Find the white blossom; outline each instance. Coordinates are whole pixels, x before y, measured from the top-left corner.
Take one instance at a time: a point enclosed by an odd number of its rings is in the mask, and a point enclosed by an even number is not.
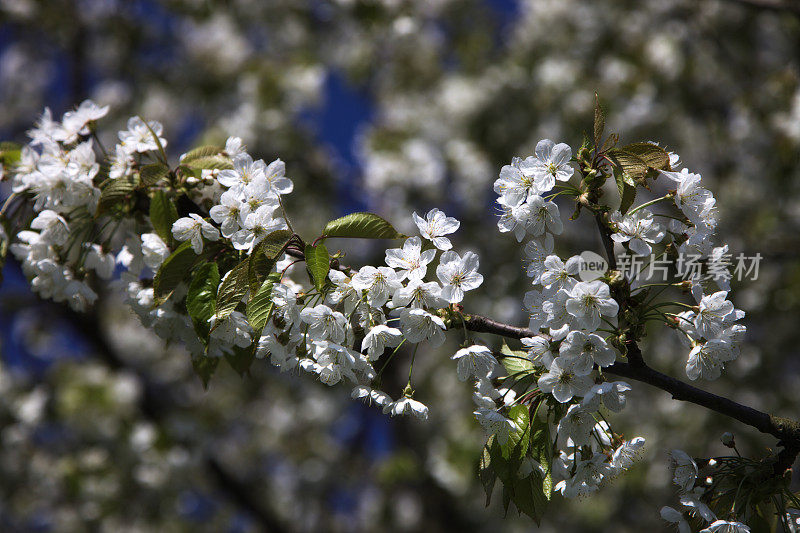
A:
[[[555,143],[547,138],[537,142],[535,149],[535,157],[528,157],[521,165],[522,170],[531,174],[539,185],[539,191],[546,192],[553,188],[555,181],[568,181],[574,173],[574,169],[570,164],[572,149],[565,143]]]
[[[40,230],[41,238],[50,244],[61,246],[67,242],[69,235],[69,226],[65,218],[61,216],[53,210],[42,210],[31,223],[30,228]]]
[[[684,518],[683,514],[674,508],[667,506],[661,507],[660,514],[662,519],[667,522],[673,524],[677,527],[679,533],[691,533],[691,529],[688,523]]]
[[[526,235],[531,222],[531,206],[527,203],[523,203],[518,205],[510,204],[504,197],[500,197],[497,201],[500,207],[501,216],[498,222],[498,228],[501,233],[512,232],[518,242],[522,241]]]
[[[128,130],[119,132],[119,139],[124,150],[128,153],[140,153],[158,150],[158,141],[162,147],[166,147],[167,143],[166,139],[160,137],[164,128],[158,121],[151,121],[146,124],[142,118],[136,116],[130,118],[127,123]],[[157,143],[156,135],[158,139]]]
[[[286,224],[283,218],[277,218],[273,217],[275,209],[270,205],[262,205],[254,212],[248,214],[241,229],[232,235],[231,238],[234,248],[241,250],[252,251],[255,246],[271,233],[278,230],[286,228]]]
[[[693,487],[698,473],[698,469],[694,460],[682,450],[675,449],[670,452],[670,460],[673,470],[673,483],[678,486],[680,491],[684,493],[689,492]]]
[[[455,252],[450,250],[443,253],[436,271],[439,280],[442,284],[441,298],[451,303],[457,303],[463,300],[465,292],[479,287],[483,281],[483,276],[478,272],[479,262],[478,256],[474,253],[469,251],[464,254],[463,258]]]
[[[632,390],[628,383],[620,381],[615,382],[606,382],[594,385],[588,393],[584,397],[582,404],[586,407],[593,410],[598,410],[601,402],[608,409],[613,412],[619,412],[625,407],[626,401],[625,392]]]
[[[84,260],[84,267],[88,270],[94,270],[101,279],[110,279],[113,275],[116,263],[114,254],[104,252],[102,247],[97,244],[91,244]]]
[[[479,345],[473,345],[458,350],[451,358],[457,362],[457,376],[460,381],[465,381],[471,376],[478,378],[488,376],[494,367],[496,361],[490,349],[485,346]]]
[[[541,285],[554,291],[560,289],[571,290],[578,281],[572,276],[577,276],[580,270],[582,261],[581,257],[576,255],[569,258],[565,264],[557,255],[549,255],[545,260],[543,264],[544,268],[539,281]]]
[[[507,443],[511,433],[518,429],[516,424],[511,420],[494,409],[480,408],[473,412],[477,420],[489,435],[495,435],[499,443],[503,444]]]
[[[228,156],[232,159],[246,151],[246,148],[241,138],[234,136],[230,136],[226,141],[224,151]]]
[[[427,420],[428,416],[428,408],[420,402],[408,397],[404,397],[396,401],[390,403],[384,406],[383,412],[391,414],[391,416],[404,415],[412,415],[423,420]]]
[[[709,527],[700,531],[700,533],[750,533],[750,528],[746,525],[740,522],[722,520],[718,520],[709,525]]]
[[[727,299],[727,291],[719,291],[703,297],[699,304],[699,310],[696,315],[694,325],[696,330],[699,335],[708,339],[713,339],[719,336],[725,327],[730,323],[734,309],[734,304]]]
[[[156,272],[164,261],[169,257],[170,251],[166,243],[155,233],[146,233],[141,235],[142,246],[141,246],[144,262],[153,272]]]
[[[533,239],[526,244],[524,248],[524,252],[526,259],[526,270],[527,276],[532,278],[531,283],[538,284],[545,269],[544,262],[548,256],[553,252],[553,240],[552,235],[546,234],[544,240]]]
[[[245,207],[240,200],[238,194],[234,191],[228,190],[221,195],[219,204],[212,206],[209,212],[210,217],[220,226],[221,232],[223,237],[229,238],[241,228],[241,224],[244,220],[243,215],[248,214],[242,209]]]
[[[91,100],[85,100],[74,110],[68,111],[63,115],[62,120],[59,126],[54,128],[52,135],[53,140],[62,142],[66,144],[70,144],[76,141],[80,135],[84,136],[89,134],[90,130],[88,124],[105,116],[109,110],[109,106],[100,107]]]
[[[401,329],[407,340],[412,343],[418,343],[426,339],[430,342],[432,347],[437,347],[444,343],[445,338],[444,331],[446,328],[442,319],[421,309],[411,309],[405,308],[401,310],[400,319]]]
[[[551,393],[557,401],[563,403],[567,402],[576,396],[583,396],[588,392],[592,385],[592,381],[590,377],[586,375],[581,375],[576,372],[573,359],[565,359],[559,356],[554,359],[547,373],[540,377],[538,381],[539,388],[544,392]]]
[[[367,353],[371,362],[377,359],[383,354],[386,347],[395,347],[402,341],[402,333],[399,329],[380,324],[370,329],[367,333],[362,341],[361,351]]]
[[[76,280],[70,280],[63,288],[63,293],[60,298],[58,296],[56,300],[63,298],[70,306],[74,311],[85,312],[97,299],[97,294],[84,282]]]
[[[724,339],[713,339],[702,344],[698,344],[692,349],[686,364],[686,374],[691,380],[695,380],[699,378],[706,380],[715,380],[720,376],[725,363],[736,358],[736,354],[732,348],[731,343]]]
[[[565,305],[568,313],[577,318],[579,323],[587,330],[594,331],[600,326],[601,316],[612,317],[616,316],[619,308],[617,302],[611,297],[608,285],[599,280],[588,282],[578,282],[568,293],[569,297],[566,301]]]
[[[413,308],[431,308],[438,309],[446,306],[448,304],[440,298],[441,288],[439,284],[435,282],[423,282],[419,280],[412,280],[404,287],[402,287],[395,292],[392,298],[392,305],[397,308],[409,306]]]
[[[422,251],[422,243],[420,237],[415,236],[407,239],[404,243],[402,248],[388,249],[385,253],[385,260],[387,265],[398,270],[397,274],[401,280],[408,278],[410,280],[422,280],[425,276],[427,272],[427,265],[432,262],[436,254],[436,250],[428,250]]]
[[[268,190],[278,195],[288,194],[293,191],[293,183],[289,178],[285,177],[285,164],[281,159],[276,159],[267,165],[264,173],[268,184]]]
[[[345,313],[349,315],[356,307],[361,300],[360,291],[357,291],[352,285],[352,279],[344,273],[340,271],[331,269],[328,275],[329,279],[333,282],[335,288],[328,294],[328,298],[333,305],[342,304],[344,307]]]
[[[618,211],[611,214],[610,221],[616,226],[617,232],[612,234],[611,238],[618,243],[627,243],[631,251],[637,255],[646,256],[652,254],[652,245],[660,242],[665,237],[665,232],[661,225],[653,220],[653,215],[648,209],[640,209],[630,214],[623,215]]]
[[[687,509],[690,514],[701,517],[705,521],[710,523],[716,521],[717,518],[708,506],[693,495],[688,494],[681,496],[680,501],[681,505]]]
[[[535,236],[540,236],[547,232],[558,235],[563,231],[563,224],[560,218],[558,206],[554,202],[547,200],[537,195],[533,195],[527,200],[530,206],[531,218],[531,223],[528,229],[531,234]]]
[[[501,169],[499,177],[494,183],[494,190],[499,196],[503,206],[520,206],[525,202],[529,194],[538,194],[545,191],[536,184],[530,172],[526,173],[520,168],[521,160],[515,158],[511,165],[504,165]]]
[[[343,314],[323,304],[320,304],[312,308],[305,308],[300,313],[300,318],[304,323],[308,324],[308,335],[314,340],[329,340],[335,343],[340,344],[344,342],[346,337],[346,327],[347,321]]]
[[[433,242],[434,246],[441,250],[450,250],[452,247],[451,241],[444,235],[453,234],[460,226],[460,222],[456,219],[452,217],[447,217],[443,212],[435,208],[428,212],[424,219],[417,215],[416,212],[412,213],[412,217],[419,230],[422,237]]]
[[[191,246],[196,254],[200,254],[203,249],[203,237],[211,241],[215,241],[219,239],[219,232],[216,228],[196,214],[193,213],[186,217],[181,218],[174,222],[172,229],[173,237],[178,241],[191,241]]]
[[[536,332],[543,326],[548,319],[548,315],[546,309],[548,302],[541,291],[536,290],[526,291],[523,297],[523,303],[524,309],[528,312],[529,320],[528,328]]]
[[[622,470],[627,470],[639,459],[645,443],[645,439],[642,437],[636,437],[628,441],[623,442],[614,452],[611,459],[611,465],[615,468]]]
[[[577,447],[589,445],[592,431],[596,423],[596,420],[592,412],[579,405],[571,405],[561,420],[558,425],[558,437],[560,441],[565,442],[570,439],[572,446]]]
[[[226,187],[231,188],[238,192],[242,191],[245,186],[260,177],[266,179],[266,166],[263,160],[258,160],[254,161],[250,155],[244,152],[232,157],[233,169],[225,169],[220,171],[217,178],[220,184]]]
[[[524,337],[520,339],[522,343],[528,351],[528,355],[534,365],[547,367],[548,369],[554,358],[554,356],[551,350],[550,343],[548,340],[542,337]]]
[[[612,365],[616,359],[616,355],[614,351],[606,342],[603,338],[595,334],[588,334],[582,331],[575,330],[569,333],[564,341],[562,341],[559,351],[560,357],[572,359],[575,371],[581,375],[586,375],[590,373],[595,363],[601,367],[606,367]]]
[[[367,302],[374,307],[380,307],[384,305],[401,286],[401,281],[396,271],[388,267],[375,267],[368,265],[361,268],[352,278],[352,287],[358,291],[366,291]]]

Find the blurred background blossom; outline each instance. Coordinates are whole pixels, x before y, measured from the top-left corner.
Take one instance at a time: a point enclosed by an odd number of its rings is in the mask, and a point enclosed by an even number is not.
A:
[[[524,324],[522,254],[514,239],[497,235],[491,186],[503,163],[532,153],[537,140],[546,137],[578,147],[591,125],[595,91],[608,109],[608,127],[626,141],[655,140],[680,154],[685,166],[701,173],[719,201],[722,234],[733,252],[764,255],[758,280],[734,285],[737,306],[747,311],[748,334],[740,357],[710,390],[775,414],[794,415],[800,398],[800,332],[797,327],[800,287],[800,13],[793,3],[732,0],[273,0],[0,0],[0,138],[21,141],[45,105],[59,115],[87,97],[113,109],[100,138],[109,146],[129,115],[162,121],[173,158],[192,146],[241,135],[253,156],[284,159],[297,190],[288,201],[302,233],[317,232],[330,217],[368,208],[409,231],[412,212],[437,207],[462,220],[457,245],[480,253],[485,286],[467,298],[466,307],[500,319]],[[471,414],[470,390],[458,382],[450,356],[456,344],[418,355],[417,396],[431,408],[429,422],[388,418],[349,399],[349,393],[257,363],[244,380],[230,370],[218,372],[205,392],[180,346],[166,346],[138,323],[111,289],[86,316],[33,297],[16,263],[7,263],[0,292],[0,528],[4,531],[433,531],[534,530],[534,524],[512,512],[505,520],[499,500],[487,508],[475,473],[484,436]],[[672,499],[666,452],[678,446],[697,456],[725,454],[717,436],[734,430],[740,451],[759,457],[774,442],[732,422],[635,383],[629,408],[616,418],[616,428],[647,437],[646,460],[596,494],[580,501],[556,501],[543,522],[541,531],[639,531],[663,528],[657,510]],[[673,334],[655,330],[645,351],[654,366],[680,377],[686,356]],[[590,226],[574,225],[560,255],[601,248]],[[376,248],[351,245],[346,251],[352,265],[376,257]],[[405,376],[385,377],[400,390]]]

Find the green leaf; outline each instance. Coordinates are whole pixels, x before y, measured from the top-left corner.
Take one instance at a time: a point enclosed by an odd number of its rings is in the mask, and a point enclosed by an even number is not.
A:
[[[619,141],[619,134],[613,133],[608,136],[599,151],[599,152],[604,153],[616,146]]]
[[[251,293],[255,293],[264,281],[266,277],[274,267],[277,259],[284,250],[294,234],[287,230],[278,230],[269,234],[260,242],[254,248],[250,256],[250,264],[248,274],[248,281]]]
[[[202,380],[204,389],[208,390],[208,384],[211,377],[214,373],[218,365],[220,360],[219,358],[203,356],[192,357],[192,365],[195,372]]]
[[[150,201],[150,207],[149,214],[152,226],[161,239],[166,243],[170,243],[172,239],[172,225],[178,218],[178,214],[174,202],[170,200],[164,191],[156,190]]]
[[[516,461],[511,461],[508,457],[503,455],[503,447],[495,437],[489,445],[489,450],[490,460],[493,470],[504,485],[511,485],[521,462],[520,458],[516,458]],[[517,464],[511,464],[515,462]]]
[[[594,113],[594,146],[599,147],[605,127],[605,114],[600,104],[598,93],[595,93],[596,99]]]
[[[669,170],[669,154],[661,147],[652,143],[644,142],[639,143],[634,143],[621,147],[620,150],[637,156],[651,168],[658,170]]]
[[[247,372],[252,363],[255,358],[255,350],[257,346],[257,342],[252,345],[244,348],[234,346],[232,353],[225,353],[225,359],[229,364],[240,376],[244,376]]]
[[[198,267],[193,274],[192,280],[186,298],[186,305],[188,313],[193,323],[195,331],[204,342],[209,336],[209,319],[214,315],[216,303],[216,296],[220,281],[220,276],[217,264],[213,262],[205,262]]]
[[[318,291],[322,291],[325,282],[330,269],[330,257],[327,249],[322,243],[316,246],[310,245],[305,246],[305,259],[307,267],[311,280]]]
[[[254,294],[258,291],[268,275],[275,266],[276,260],[268,258],[266,254],[262,251],[254,250],[250,257],[250,262],[248,272],[248,284],[252,298]]]
[[[258,337],[266,324],[273,309],[273,303],[271,298],[274,284],[279,282],[281,278],[281,273],[272,273],[266,279],[261,286],[250,299],[247,306],[247,318]]]
[[[9,222],[3,218],[0,221],[0,234],[3,234],[0,238],[0,284],[2,284],[3,276],[3,269],[6,261],[8,249],[10,242],[8,236],[10,232],[9,229]]]
[[[498,477],[492,466],[491,457],[491,447],[496,436],[492,435],[489,438],[483,448],[479,466],[479,478],[486,494],[486,506],[489,506],[496,481]]]
[[[19,162],[21,155],[21,145],[11,142],[0,142],[0,163],[8,167],[10,167]]]
[[[201,156],[196,158],[191,161],[185,163],[185,165],[192,169],[233,169],[233,165],[229,157],[218,155],[214,155],[212,156]]]
[[[509,418],[516,424],[517,429],[510,433],[508,441],[502,445],[504,454],[509,457],[513,456],[521,458],[525,456],[528,450],[530,430],[529,407],[519,404],[512,407],[509,412]]]
[[[542,420],[535,414],[530,421],[530,438],[529,455],[545,468],[546,472],[542,482],[542,490],[547,500],[551,498],[553,487],[552,477],[553,445],[552,439],[550,433],[549,423],[547,419]],[[544,404],[540,403],[537,407],[537,411]]]
[[[113,180],[108,180],[104,186],[99,199],[95,216],[98,217],[105,214],[109,214],[121,211],[125,206],[134,196],[134,191],[138,187],[139,183],[137,175],[121,177]]]
[[[622,147],[610,150],[607,153],[608,157],[621,169],[629,184],[634,185],[636,180],[640,180],[644,179],[649,169],[662,170],[669,170],[669,156],[664,149],[654,144],[648,143],[634,143]],[[633,183],[627,180],[633,180]]]
[[[360,212],[350,214],[335,220],[328,222],[323,233],[325,237],[363,238],[370,239],[400,239],[406,236],[396,231],[394,227],[387,221],[379,216],[371,213]]]
[[[545,476],[538,469],[534,469],[529,475],[523,478],[518,477],[518,469],[511,482],[506,484],[504,488],[508,490],[511,499],[519,511],[526,514],[539,524],[548,504],[552,494],[552,444],[550,440],[549,425],[546,419],[542,420],[538,418],[538,410],[544,404],[540,401],[537,405],[533,416],[529,418],[529,409],[523,406],[516,406],[511,410],[510,415],[518,425],[527,424],[527,431],[523,433],[521,441],[528,442],[527,456],[538,462],[545,470]]]
[[[636,196],[636,186],[629,177],[625,175],[623,171],[619,168],[615,166],[614,171],[614,175],[620,196],[620,213],[624,215],[631,208]]]
[[[181,160],[181,164],[187,164],[201,158],[219,155],[222,150],[219,146],[208,145],[193,149],[186,153]]]
[[[140,174],[141,180],[144,185],[151,186],[155,184],[169,174],[170,170],[168,166],[162,163],[153,163],[143,166],[140,170]]]
[[[187,241],[178,246],[175,250],[163,263],[154,278],[154,295],[158,306],[168,299],[174,289],[183,281],[189,278],[190,272],[198,257],[194,252],[189,241]]]
[[[249,289],[248,282],[249,257],[248,257],[235,266],[224,278],[218,290],[216,305],[216,314],[218,324],[232,313],[245,295]]]
[[[534,366],[528,355],[528,351],[515,351],[510,349],[504,340],[501,349],[501,353],[506,356],[501,361],[509,375],[519,375],[519,377],[529,374],[533,372]]]
[[[549,498],[547,498],[543,489],[543,480],[541,474],[534,471],[528,477],[516,480],[513,484],[512,493],[512,500],[518,510],[530,517],[539,525],[549,502]]]
[[[263,251],[269,259],[275,259],[284,251],[286,246],[293,236],[292,232],[288,230],[278,230],[269,234],[258,244],[256,248]]]

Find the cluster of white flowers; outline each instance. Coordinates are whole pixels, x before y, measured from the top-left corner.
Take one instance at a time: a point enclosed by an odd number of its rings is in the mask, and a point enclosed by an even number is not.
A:
[[[455,232],[461,223],[434,208],[423,218],[414,213],[413,217],[421,236],[407,237],[401,247],[385,250],[385,266],[366,265],[351,273],[331,269],[328,276],[334,288],[325,296],[318,295],[302,309],[296,293],[299,288],[287,283],[278,287],[275,302],[279,319],[268,323],[259,341],[258,356],[269,354],[272,363],[284,370],[299,368],[317,374],[322,382],[332,385],[346,378],[355,385],[351,396],[381,406],[384,412],[394,415],[409,414],[423,419],[428,417],[428,408],[412,398],[409,386],[396,402],[386,393],[372,386],[378,376],[371,364],[382,356],[387,348],[396,348],[405,343],[415,344],[426,341],[436,348],[445,341],[445,324],[436,311],[463,300],[465,292],[477,288],[484,279],[478,271],[478,257],[470,251],[461,255],[451,250],[452,244],[447,236]],[[360,352],[349,348],[355,342],[356,330],[364,332]],[[429,265],[437,259],[436,280],[427,280]],[[390,326],[389,322],[398,322],[397,327]]]
[[[100,193],[96,180],[100,167],[95,155],[95,144],[89,136],[94,122],[107,114],[109,107],[100,107],[87,99],[76,110],[65,112],[61,122],[53,120],[50,109],[45,110],[34,129],[29,132],[31,142],[22,148],[19,163],[14,166],[12,188],[14,195],[28,193],[34,196],[33,210],[36,214],[28,230],[20,231],[16,236],[18,241],[8,248],[20,262],[24,273],[30,278],[33,290],[43,297],[59,302],[68,302],[73,309],[84,310],[97,299],[97,295],[87,282],[87,276],[91,273],[108,280],[113,274],[115,264],[113,255],[109,254],[102,235],[87,229],[86,222],[94,213]]]
[[[196,254],[203,252],[205,241],[217,241],[222,237],[230,240],[233,248],[247,251],[270,231],[286,227],[284,220],[272,216],[278,203],[278,194],[291,191],[292,182],[283,176],[283,164],[279,159],[267,167],[262,160],[255,162],[245,153],[240,138],[230,137],[221,153],[232,160],[233,170],[203,170],[200,179],[187,176],[186,185],[197,199],[209,199],[212,205],[210,218],[219,224],[218,228],[198,214],[192,213],[175,221],[171,229],[172,236],[177,242],[188,241]],[[199,338],[191,319],[180,302],[187,293],[190,279],[178,284],[170,298],[162,302],[156,301],[153,285],[150,281],[173,251],[161,236],[154,231],[140,234],[130,228],[116,238],[125,241],[115,259],[124,269],[118,282],[123,289],[127,302],[145,326],[150,327],[164,340],[182,342],[194,357],[218,357],[253,345],[253,331],[244,314],[235,310],[222,320],[213,315],[209,321],[210,333],[207,346]],[[128,131],[122,132],[112,160],[111,179],[120,179],[136,173],[139,161],[127,159],[131,154],[153,152],[166,145],[166,139],[160,138],[162,127],[156,122],[145,123],[137,116],[128,121]],[[267,227],[267,233],[261,233],[259,223]],[[270,185],[275,182],[280,184],[280,190]]]
[[[570,405],[557,427],[561,450],[553,468],[554,477],[560,479],[555,488],[570,498],[596,490],[602,481],[629,467],[644,444],[644,438],[638,437],[614,446],[613,434],[606,422],[598,421],[600,405],[611,411],[619,411],[625,406],[625,392],[631,389],[624,381],[596,383],[593,377],[596,368],[608,367],[616,361],[617,353],[603,335],[603,322],[614,325],[619,307],[610,294],[609,286],[601,280],[581,281],[577,278],[582,260],[578,255],[565,260],[553,253],[553,235],[561,234],[563,226],[552,191],[558,182],[567,182],[574,173],[571,163],[572,150],[568,145],[544,139],[537,144],[534,155],[523,160],[515,158],[511,165],[504,166],[494,186],[502,212],[498,226],[501,232],[513,232],[520,243],[529,234],[533,237],[524,247],[528,261],[527,272],[535,288],[524,295],[524,304],[530,315],[529,328],[543,335],[521,339],[533,364],[542,370],[537,385],[542,392],[550,393],[558,402]],[[500,413],[489,408],[488,403],[475,413],[487,429],[504,429],[511,420],[498,425]],[[500,396],[496,393],[482,397],[487,400]],[[478,390],[487,388],[484,382]]]
[[[680,495],[679,499],[683,512],[667,505],[661,508],[660,515],[667,522],[674,525],[680,533],[691,533],[691,528],[683,513],[686,513],[693,517],[706,523],[707,527],[701,530],[701,533],[749,533],[751,528],[740,522],[718,519],[714,512],[701,499],[706,490],[703,486],[696,486],[699,470],[696,462],[684,451],[676,449],[670,452],[670,461],[673,473],[673,482],[677,487]],[[716,461],[711,459],[709,465],[713,467]]]
[[[365,266],[354,272],[331,270],[328,276],[333,289],[321,295],[285,277],[274,285],[271,297],[275,309],[262,332],[255,332],[242,311],[223,312],[210,317],[208,339],[201,339],[184,303],[191,279],[180,281],[167,298],[157,298],[152,280],[180,243],[186,241],[197,256],[210,243],[248,255],[269,234],[289,227],[280,197],[294,190],[282,161],[253,160],[239,138],[232,137],[212,156],[229,163],[181,176],[181,186],[198,206],[208,206],[208,217],[201,216],[202,208],[174,221],[171,227],[172,244],[155,226],[148,232],[124,217],[118,221],[96,210],[103,185],[125,178],[136,178],[146,164],[165,164],[161,124],[132,117],[111,155],[107,181],[102,184],[92,136],[96,121],[109,111],[86,101],[57,123],[46,110],[32,134],[32,142],[22,150],[22,162],[14,167],[14,193],[33,193],[38,214],[28,230],[20,232],[12,248],[41,297],[68,301],[77,309],[83,309],[98,297],[84,279],[90,270],[106,280],[112,278],[118,263],[123,269],[116,284],[122,288],[128,303],[144,324],[166,340],[183,342],[195,358],[230,355],[253,346],[256,357],[269,356],[272,363],[284,370],[301,369],[315,374],[329,386],[347,380],[354,384],[353,397],[367,399],[393,415],[412,414],[426,419],[427,407],[413,399],[410,384],[396,402],[373,386],[378,375],[372,365],[390,348],[427,341],[434,347],[443,344],[446,326],[438,311],[462,301],[466,293],[482,284],[477,254],[453,252],[449,236],[459,228],[460,222],[435,208],[422,217],[412,214],[420,235],[406,238],[401,247],[386,250],[385,266]],[[284,256],[274,268],[283,274],[294,259]],[[99,235],[91,233],[96,224],[105,227],[114,221],[113,230]],[[82,216],[89,234],[72,222]],[[220,288],[234,271],[221,272]],[[363,334],[360,351],[351,348]],[[429,274],[429,265],[435,264],[435,278]]]
[[[312,276],[314,289],[284,276],[300,252],[279,257],[272,270],[276,274],[269,298],[272,306],[262,330],[254,332],[252,317],[234,309],[252,301],[248,286],[199,325],[189,309],[189,295],[195,285],[189,268],[166,296],[155,292],[163,264],[189,247],[214,273],[212,290],[218,297],[237,271],[230,260],[250,259],[261,242],[273,234],[292,234],[281,197],[295,188],[279,158],[269,164],[251,157],[238,137],[228,138],[224,149],[207,147],[203,156],[185,154],[174,172],[167,165],[161,124],[131,117],[103,172],[94,150],[105,151],[94,138],[95,122],[109,111],[87,100],[56,123],[46,109],[11,171],[14,194],[32,197],[34,215],[10,247],[38,294],[83,310],[98,298],[91,286],[94,277],[113,279],[118,264],[122,271],[117,282],[134,312],[164,340],[183,342],[196,360],[233,356],[249,350],[250,357],[266,358],[282,371],[306,371],[328,385],[349,382],[353,397],[380,406],[384,413],[428,418],[428,408],[414,398],[410,380],[397,401],[381,389],[381,373],[402,345],[427,342],[435,348],[444,343],[447,318],[458,314],[465,294],[483,284],[476,253],[454,251],[449,237],[461,223],[437,209],[412,217],[420,235],[405,237],[400,247],[385,250],[385,265],[329,269],[324,284]],[[564,259],[553,253],[555,236],[564,230],[555,198],[563,192],[578,196],[582,191],[566,183],[574,176],[571,147],[544,139],[536,145],[535,155],[503,167],[494,187],[501,212],[498,229],[525,243],[526,269],[533,286],[523,297],[533,335],[521,339],[527,374],[533,377],[535,395],[514,391],[515,382],[501,376],[493,350],[482,344],[465,345],[452,356],[459,381],[474,380],[475,418],[502,446],[522,430],[511,414],[517,405],[538,401],[548,405],[547,425],[553,412],[557,451],[549,470],[526,456],[519,473],[524,477],[536,471],[552,476],[555,489],[568,498],[587,494],[632,465],[645,445],[641,436],[626,440],[614,433],[600,411],[620,412],[631,386],[622,381],[608,381],[602,370],[615,364],[620,344],[619,305],[606,281],[615,278],[608,273],[592,281],[581,281],[581,255]],[[700,177],[685,170],[662,172],[679,186],[662,199],[674,199],[686,222],[673,219],[666,231],[643,206],[607,217],[611,239],[638,255],[647,255],[669,235],[682,253],[693,252],[711,261],[728,250],[709,244],[716,224],[713,195],[699,185]],[[725,278],[712,284],[700,278],[692,280],[692,293],[699,305],[671,317],[692,350],[685,369],[689,378],[717,379],[726,361],[736,358],[744,326],[735,323],[745,315],[727,299],[730,288]],[[109,213],[99,208],[113,183],[143,183],[146,167],[155,167],[187,196],[193,212],[179,218],[176,209],[166,226],[137,213]],[[674,481],[680,487],[682,507],[708,521],[707,531],[748,531],[745,525],[716,519],[694,488],[698,467],[686,453],[673,451]],[[680,512],[665,506],[661,515],[684,531],[688,527]],[[210,157],[214,163],[183,173],[194,157]],[[141,194],[166,195],[160,184]],[[391,350],[379,372],[373,366]]]
[[[727,299],[730,292],[729,273],[724,267],[713,276],[695,276],[692,280],[692,294],[698,303],[697,308],[676,315],[676,328],[682,332],[681,337],[691,349],[686,365],[686,375],[694,381],[698,378],[713,380],[718,378],[726,362],[736,359],[739,354],[739,343],[746,331],[746,326],[735,323],[745,317],[745,312],[737,308]],[[728,245],[713,247],[713,239],[717,222],[715,206],[716,201],[712,193],[700,185],[701,176],[684,168],[679,171],[664,171],[660,173],[678,185],[674,197],[675,206],[686,216],[686,223],[671,218],[668,230],[679,243],[678,253],[698,255],[698,260],[718,265],[721,257],[728,253]],[[673,153],[673,168],[680,164]]]

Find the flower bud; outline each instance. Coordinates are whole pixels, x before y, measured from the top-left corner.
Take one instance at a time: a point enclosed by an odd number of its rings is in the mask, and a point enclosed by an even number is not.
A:
[[[735,448],[735,442],[734,435],[730,432],[724,432],[721,437],[721,441],[723,445],[729,448]]]

